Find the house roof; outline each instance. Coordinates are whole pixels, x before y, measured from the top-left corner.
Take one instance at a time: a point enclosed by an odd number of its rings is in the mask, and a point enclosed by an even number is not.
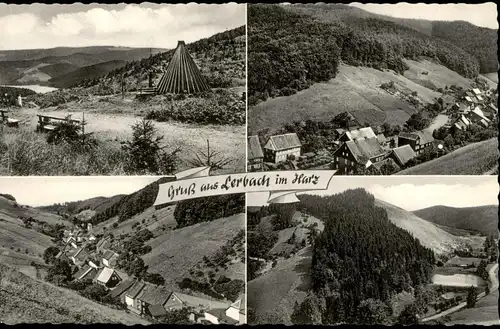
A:
[[[426,144],[434,141],[434,139],[431,133],[427,131],[423,130],[425,131],[417,131],[409,133],[401,133],[399,134],[399,138],[409,139],[411,140],[415,140],[420,137],[420,140],[421,144]]]
[[[359,139],[352,141],[348,141],[345,143],[347,148],[348,148],[358,163],[364,164],[372,157],[384,154],[385,152],[379,143],[376,137],[368,139]]]
[[[472,92],[468,91],[466,91],[466,95],[469,97],[473,97],[474,95]]]
[[[89,255],[89,252],[85,250],[84,250],[78,254],[75,258],[76,260],[81,261],[85,261]]]
[[[484,114],[482,110],[478,107],[476,107],[472,112],[479,116],[483,120],[484,120],[488,123],[490,121]]]
[[[478,95],[479,96],[476,96],[479,101],[483,101],[483,98],[482,97]]]
[[[241,311],[239,312],[246,312],[246,298],[244,294],[241,294],[236,301],[229,306],[237,309]]]
[[[96,247],[99,248],[103,248],[107,247],[108,243],[109,245],[109,241],[106,237],[106,239],[102,239],[97,243]]]
[[[254,135],[255,136],[249,136],[248,139],[248,156],[247,154],[248,159],[264,158],[262,157],[264,157],[260,143],[258,136]]]
[[[69,257],[77,257],[83,250],[83,248],[79,248],[77,249],[69,255],[71,256]]]
[[[379,143],[383,143],[387,142],[387,139],[384,134],[378,134],[377,137],[377,141],[378,139]]]
[[[399,162],[400,164],[404,165],[410,160],[416,156],[415,152],[414,151],[411,147],[410,145],[406,144],[406,145],[395,148],[392,151],[395,156]]]
[[[86,265],[82,267],[74,276],[76,279],[80,279],[80,280],[89,275],[93,273],[94,275],[98,272],[95,269],[88,265]]]
[[[383,160],[372,164],[373,167],[377,169],[380,169],[383,165],[388,164],[389,164],[393,165],[396,169],[396,171],[400,171],[401,169],[397,163],[391,158],[388,158]]]
[[[109,267],[104,267],[98,275],[97,278],[97,280],[101,282],[106,283],[110,280],[112,276],[115,272],[114,269],[108,268]]]
[[[126,280],[121,282],[110,292],[110,296],[113,298],[115,298],[121,295],[126,292],[131,288],[134,283],[134,281],[132,280]]]
[[[152,305],[158,304],[163,305],[168,299],[171,293],[171,292],[164,287],[147,284],[146,286],[138,296],[137,298],[146,303]]]
[[[221,308],[226,309],[230,306],[230,304],[225,302],[205,299],[205,298],[196,297],[181,293],[175,292],[175,296],[185,304],[185,305],[193,307],[201,307],[207,309]]]
[[[349,131],[345,133],[346,135],[351,141],[356,139],[367,138],[372,138],[376,137],[376,135],[371,127],[365,127],[358,129]]]
[[[219,321],[225,324],[234,324],[238,323],[238,320],[233,319],[227,316],[225,312],[227,310],[224,308],[215,308],[205,312],[216,317]]]
[[[481,93],[481,92],[478,88],[474,88],[471,90],[475,93],[473,94],[480,95]]]
[[[132,298],[136,298],[137,296],[142,290],[145,286],[145,284],[139,281],[136,281],[130,288],[127,292],[126,295],[131,297]]]
[[[152,316],[159,316],[166,315],[167,313],[167,312],[163,306],[164,305],[158,304],[154,304],[156,305],[151,305],[148,307],[149,311]]]
[[[470,102],[472,102],[472,98],[470,96],[466,96],[465,99],[466,100]]]
[[[275,151],[284,150],[292,148],[301,147],[302,145],[296,133],[289,133],[287,134],[271,136],[263,148],[268,149]]]
[[[105,252],[103,256],[104,259],[109,260],[112,258],[115,253],[113,251],[109,250]]]

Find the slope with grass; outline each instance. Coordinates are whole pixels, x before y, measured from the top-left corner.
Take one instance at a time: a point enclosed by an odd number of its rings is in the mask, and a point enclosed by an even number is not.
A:
[[[0,219],[6,220],[12,223],[17,224],[23,224],[19,217],[29,218],[31,217],[38,221],[44,222],[51,225],[63,225],[68,227],[72,225],[71,223],[65,220],[60,216],[50,212],[44,210],[23,205],[19,205],[18,203],[0,196]]]
[[[321,120],[330,121],[335,115],[348,111],[362,124],[379,125],[386,122],[392,125],[403,125],[413,113],[417,111],[413,105],[404,101],[399,97],[388,93],[379,87],[383,84],[392,81],[400,88],[406,90],[408,94],[416,91],[421,103],[430,103],[441,94],[422,85],[422,80],[417,77],[416,68],[411,69],[407,76],[399,75],[390,70],[381,71],[372,68],[341,65],[336,78],[324,83],[313,84],[310,88],[300,91],[293,95],[273,98],[248,108],[248,128],[249,134],[255,134],[267,128],[273,131],[281,128],[284,124],[298,120]],[[432,66],[437,70],[439,66],[427,61],[425,65]]]
[[[243,229],[245,224],[245,214],[238,214],[233,216],[213,220],[213,221],[200,223],[165,233],[147,242],[147,245],[152,246],[152,251],[142,257],[151,272],[158,273],[164,277],[168,286],[174,288],[177,281],[189,276],[189,270],[202,261],[203,256],[210,256],[214,253],[223,245],[237,234],[239,230]]]
[[[418,210],[413,212],[416,215],[421,218],[433,223],[446,226],[470,231],[474,231],[486,235],[495,233],[498,229],[498,205],[486,205],[488,206],[467,207],[459,208],[444,206],[436,206]]]
[[[380,200],[377,200],[376,203],[387,211],[388,217],[391,222],[397,226],[411,233],[414,237],[418,239],[422,245],[432,249],[437,254],[444,254],[452,251],[465,243],[474,244],[475,240],[471,237],[461,237],[451,234],[440,228],[431,222],[423,219],[408,211]]]
[[[76,323],[80,324],[101,323],[118,323],[127,325],[140,324],[147,325],[147,321],[141,318],[123,311],[112,309],[87,299],[70,290],[54,286],[48,283],[34,279],[18,271],[0,263],[0,297],[2,301],[0,305],[0,322],[7,324],[34,323]]]
[[[398,172],[396,175],[445,175],[451,172],[457,175],[475,175],[494,174],[498,173],[498,160],[499,156],[498,147],[498,141],[496,137],[488,140],[467,145],[441,157]]]
[[[251,281],[248,282],[247,291],[247,303],[249,308],[251,308],[256,317],[252,320],[251,324],[282,324],[289,325],[293,324],[290,318],[295,302],[300,304],[306,296],[310,288],[310,271],[312,260],[312,247],[308,246],[289,258],[280,261],[275,267]]]

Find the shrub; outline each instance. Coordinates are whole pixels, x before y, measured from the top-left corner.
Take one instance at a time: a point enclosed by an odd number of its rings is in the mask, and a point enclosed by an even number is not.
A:
[[[157,136],[157,130],[151,121],[143,119],[132,126],[133,132],[133,139],[124,143],[121,147],[127,155],[127,160],[125,164],[125,170],[129,173],[158,174],[170,174],[176,170],[177,162],[177,153],[181,150],[178,148],[171,152],[167,152],[161,144],[163,136]]]

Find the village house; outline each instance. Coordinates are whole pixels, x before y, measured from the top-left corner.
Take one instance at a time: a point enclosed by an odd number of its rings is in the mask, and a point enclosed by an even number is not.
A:
[[[136,281],[125,294],[125,303],[128,309],[133,312],[137,314],[141,314],[140,307],[140,302],[136,299],[138,295],[142,292],[146,285],[140,281]]]
[[[412,159],[416,157],[416,154],[409,144],[408,146],[408,144],[392,149],[390,156],[398,165],[398,166],[403,167]]]
[[[138,310],[140,314],[144,314],[149,315],[155,318],[166,314],[166,310],[164,306],[166,303],[171,293],[164,287],[157,286],[149,284],[146,284],[146,286],[139,294],[136,298],[137,300]]]
[[[400,133],[398,137],[398,142],[399,146],[410,145],[417,155],[421,154],[428,148],[432,146],[434,139],[431,133],[427,131],[417,131],[410,133]]]
[[[66,251],[66,250],[62,249],[64,250],[62,250],[54,257],[57,259],[62,260],[60,261],[65,261],[69,263],[71,261],[69,257],[67,256]]]
[[[109,237],[108,237],[101,239],[96,245],[96,251],[100,253],[105,253],[109,248],[111,244],[110,241]]]
[[[247,152],[248,166],[248,171],[253,172],[258,171],[262,171],[263,169],[264,154],[263,153],[258,136],[254,135],[248,137],[248,148]]]
[[[394,148],[398,147],[398,137],[397,135],[393,135],[393,136],[386,137],[387,139],[387,147],[391,149]]]
[[[116,260],[118,259],[119,255],[116,253],[110,250],[109,250],[105,252],[102,258],[102,262],[104,266],[109,267],[114,267],[116,264]]]
[[[168,311],[177,310],[181,309],[185,307],[192,307],[196,313],[197,312],[214,309],[221,308],[225,309],[229,307],[229,303],[218,301],[210,300],[181,293],[177,292],[172,292],[165,304],[165,309]]]
[[[334,159],[332,169],[337,169],[339,174],[349,174],[357,166],[361,166],[368,167],[374,163],[381,161],[385,158],[386,152],[379,143],[376,137],[365,139],[357,139],[345,142],[333,153]]]
[[[95,277],[97,273],[97,270],[94,268],[88,265],[84,265],[74,276],[75,280],[82,280],[89,279],[93,280]]]
[[[388,141],[384,134],[383,135],[382,133],[377,135],[377,139],[379,143],[383,148],[388,146]]]
[[[268,162],[278,163],[287,161],[292,156],[296,158],[300,157],[301,153],[301,149],[302,145],[296,133],[289,133],[287,134],[271,136],[268,140],[264,147],[264,159]]]
[[[230,307],[226,309],[225,313],[227,317],[234,319],[232,320],[237,320],[239,324],[246,324],[247,319],[246,314],[246,299],[244,294],[243,294],[238,297],[238,298],[234,303],[230,305]]]
[[[111,298],[119,300],[122,304],[126,304],[125,300],[125,296],[127,292],[133,285],[135,281],[129,279],[121,282],[112,290],[110,291],[109,295]]]
[[[486,117],[482,110],[478,107],[476,107],[476,108],[468,113],[467,117],[471,123],[482,125],[484,128],[488,127],[491,120]]]
[[[97,283],[109,288],[115,287],[122,279],[114,269],[107,267],[103,267],[97,275],[95,279]]]
[[[475,96],[482,95],[482,94],[481,90],[477,88],[473,88],[472,91]]]
[[[377,137],[375,133],[371,127],[365,127],[357,129],[353,130],[347,131],[338,139],[342,142],[353,141],[359,139],[366,139],[375,138]]]
[[[466,130],[469,125],[470,125],[470,121],[463,115],[461,115],[455,122],[453,126],[454,129],[465,130]]]

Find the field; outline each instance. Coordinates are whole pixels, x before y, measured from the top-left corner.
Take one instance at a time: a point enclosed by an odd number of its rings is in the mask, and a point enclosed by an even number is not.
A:
[[[498,151],[498,140],[493,138],[488,140],[467,145],[441,157],[404,170],[395,174],[398,175],[445,175],[451,172],[457,175],[475,175],[494,174],[497,167],[499,154]]]
[[[189,270],[203,260],[203,256],[210,256],[229,240],[237,234],[239,230],[244,229],[245,217],[243,213],[226,218],[217,219],[210,222],[199,223],[194,225],[171,231],[147,242],[147,244],[153,248],[151,252],[143,256],[144,261],[148,265],[151,272],[155,272],[161,274],[167,281],[166,285],[174,288],[176,282],[189,275]]]
[[[139,121],[151,110],[160,109],[163,104],[159,99],[152,104],[135,101],[131,95],[123,100],[118,96],[96,97],[89,96],[81,101],[73,101],[57,107],[49,107],[42,110],[35,108],[24,108],[17,111],[11,116],[21,121],[19,129],[5,128],[3,139],[0,134],[0,147],[3,140],[7,148],[7,154],[0,157],[0,175],[124,175],[123,163],[124,155],[121,149],[121,143],[132,138],[132,125]],[[159,134],[164,136],[162,143],[170,151],[180,147],[178,170],[190,168],[188,161],[192,160],[197,152],[206,151],[208,138],[212,149],[235,160],[226,169],[231,172],[245,169],[245,130],[243,126],[218,125],[202,125],[190,123],[168,122],[153,122]],[[81,120],[84,112],[87,124],[84,132],[91,133],[102,143],[97,150],[86,153],[80,153],[47,144],[43,135],[34,133],[38,119],[36,113],[63,118],[70,113],[74,119]],[[8,166],[8,161],[18,161],[22,164],[12,163]],[[10,172],[6,169],[10,167]]]
[[[301,303],[306,296],[310,284],[309,271],[312,259],[312,248],[308,246],[289,258],[281,261],[271,270],[249,282],[247,288],[247,301],[248,307],[252,309],[255,314],[255,319],[251,324],[280,324],[291,325],[290,315],[292,314],[295,302]]]
[[[486,282],[478,276],[470,274],[459,274],[449,275],[435,274],[432,279],[433,284],[447,286],[459,287],[482,286],[486,285]]]
[[[127,325],[140,324],[149,324],[145,320],[125,312],[112,309],[87,299],[70,290],[54,286],[45,282],[39,281],[3,264],[0,264],[0,281],[2,302],[0,304],[0,322],[7,324],[34,323],[77,323],[81,324],[100,323],[119,323]]]
[[[71,226],[72,224],[67,221],[63,220],[61,216],[43,211],[38,209],[25,206],[17,205],[13,202],[2,197],[0,197],[0,221],[2,219],[15,224],[22,225],[22,220],[18,219],[19,215],[20,216],[27,218],[31,217],[36,220],[47,223],[53,225],[60,225]]]
[[[431,249],[438,254],[444,254],[451,251],[463,243],[477,244],[475,237],[463,237],[455,236],[438,227],[434,224],[416,216],[416,215],[403,209],[389,204],[379,200],[376,200],[377,204],[386,210],[390,221],[399,227],[411,233],[415,237],[419,239],[421,244]],[[484,242],[484,238],[480,238],[480,239]]]
[[[270,99],[248,109],[248,128],[249,134],[255,134],[259,131],[268,128],[274,131],[290,121],[311,119],[320,120],[330,120],[337,114],[348,111],[362,124],[380,125],[385,122],[402,126],[412,114],[416,112],[413,106],[394,95],[388,93],[380,88],[381,84],[393,81],[399,88],[412,92],[416,92],[421,103],[433,103],[435,98],[441,97],[441,93],[431,90],[453,85],[466,87],[470,86],[470,80],[464,78],[443,66],[434,63],[428,60],[417,61],[405,60],[410,69],[406,71],[403,75],[399,75],[390,70],[380,71],[372,68],[341,65],[337,77],[325,83],[318,83],[305,90],[300,91],[294,95]],[[427,75],[421,74],[428,71]]]
[[[9,249],[13,251],[17,251],[30,256],[36,256],[40,259],[45,249],[53,245],[50,237],[33,230],[25,228],[19,225],[4,221],[0,221],[0,246],[4,251],[0,252],[4,255],[7,256],[6,252],[10,253]]]

